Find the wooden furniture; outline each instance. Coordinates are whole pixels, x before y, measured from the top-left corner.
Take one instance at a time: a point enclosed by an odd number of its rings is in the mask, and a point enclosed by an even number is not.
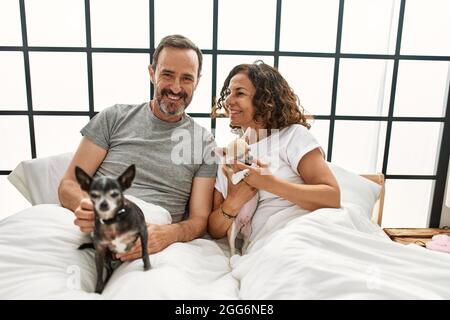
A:
[[[361,176],[374,182],[380,185],[381,189],[379,197],[374,207],[372,215],[372,220],[380,226],[381,226],[383,210],[384,203],[385,189],[385,181],[384,176],[381,172],[377,174],[371,174],[361,175]]]
[[[446,234],[450,235],[450,229],[446,228],[447,229],[437,228],[383,228],[384,232],[394,241],[399,243],[406,244],[414,243],[421,246],[425,246],[426,243],[431,240],[434,235],[441,234]]]

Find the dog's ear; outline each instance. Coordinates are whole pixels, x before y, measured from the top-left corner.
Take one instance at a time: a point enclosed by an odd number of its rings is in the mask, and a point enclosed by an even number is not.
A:
[[[221,157],[225,157],[227,153],[227,148],[221,147],[216,147],[214,148],[214,152],[217,156]]]
[[[134,163],[133,165],[130,165],[122,174],[118,179],[119,182],[122,188],[122,190],[125,190],[129,188],[130,187],[135,176],[135,171],[136,171]]]
[[[80,167],[76,166],[75,169],[75,175],[77,180],[80,185],[81,189],[87,192],[89,191],[91,182],[92,182],[92,178],[82,169]]]

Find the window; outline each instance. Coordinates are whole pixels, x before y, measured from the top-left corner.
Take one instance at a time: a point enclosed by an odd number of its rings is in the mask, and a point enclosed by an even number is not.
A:
[[[203,49],[212,49],[213,1],[207,0],[197,0],[193,1],[177,0],[155,0],[155,29],[155,44],[159,43],[162,38],[169,34],[183,34],[193,41],[196,45]],[[186,17],[187,12],[195,16],[195,22]]]
[[[28,202],[13,185],[9,183],[6,175],[0,175],[0,194],[4,195],[8,195],[8,201],[0,201],[0,220],[6,217],[11,214],[19,211],[31,206]]]
[[[88,95],[86,53],[64,52],[31,52],[29,55],[33,105],[34,110],[88,110]]]
[[[23,53],[15,51],[9,52],[5,51],[0,53],[0,110],[4,109],[7,110],[27,110],[27,101],[25,77],[23,59]]]
[[[449,81],[448,81],[450,66],[450,62],[444,61],[402,60],[399,64],[397,87],[396,94],[394,116],[401,116],[430,117],[445,117],[447,99],[449,91]]]
[[[384,150],[386,127],[386,123],[378,121],[366,121],[343,120],[336,121],[334,130],[333,153],[332,161],[340,166],[361,174],[367,173],[382,172],[382,157]]]
[[[21,46],[22,44],[21,28],[20,13],[19,2],[15,0],[4,0],[0,2],[0,41],[1,45],[16,46]]]
[[[195,91],[194,96],[190,104],[187,109],[187,112],[192,113],[210,113],[212,104],[211,95],[212,69],[212,56],[204,54],[203,57],[202,73],[196,90]]]
[[[280,57],[278,68],[299,98],[301,104],[308,113],[315,115],[330,115],[332,95],[334,64],[334,59],[328,58],[296,57]]]
[[[431,0],[427,1],[415,0],[408,0],[405,10],[404,26],[402,40],[401,53],[411,55],[425,55],[450,56],[450,42],[448,42],[450,26],[450,21],[448,18],[448,13],[450,10],[450,3],[445,0]]]
[[[25,0],[28,43],[31,46],[47,46],[70,47],[82,47],[86,46],[85,15],[84,0],[43,0],[41,1]]]
[[[322,148],[326,156],[328,153],[328,141],[329,133],[330,121],[328,120],[322,120],[314,119],[314,121],[313,121],[310,129],[312,133],[316,138],[322,147]]]
[[[392,128],[389,158],[387,170],[387,174],[420,175],[435,175],[437,162],[436,155],[438,153],[440,138],[442,134],[442,124],[433,122],[428,123],[414,122],[394,122]]]
[[[232,50],[253,50],[256,48],[259,50],[273,50],[275,41],[275,23],[276,1],[272,0],[248,0],[244,1],[238,0],[229,0],[225,1],[219,1],[218,26],[218,48]]]
[[[389,54],[394,54],[397,35],[397,29],[400,5],[400,1],[384,0],[373,1],[369,0],[345,0],[344,19],[342,37],[341,51],[347,53]]]
[[[92,44],[93,47],[114,48],[149,48],[149,6],[147,0],[134,0],[131,6],[129,1],[123,0],[96,0],[90,1],[90,11]]]
[[[29,129],[28,116],[4,116],[0,116],[0,150],[2,150],[2,157],[0,157],[0,170],[9,170],[14,169],[19,162],[23,160],[31,159]],[[10,138],[14,136],[14,140]]]
[[[303,0],[284,0],[282,3],[282,14],[280,40],[280,49],[283,51],[318,52],[334,52],[336,47],[336,37],[338,21],[339,0],[317,0],[313,1]]]
[[[390,179],[386,181],[386,189],[390,193],[385,197],[384,210],[391,214],[383,215],[383,224],[390,227],[397,228],[405,228],[405,221],[407,221],[410,228],[421,228],[428,225],[429,221],[428,216],[423,214],[425,212],[429,212],[431,208],[432,195],[434,187],[434,182],[430,180],[414,180],[410,179],[406,180],[398,179]]]
[[[148,54],[132,53],[93,53],[92,57],[93,77],[94,101],[95,111],[100,111],[117,103],[141,103],[149,100],[150,88],[150,78],[148,68],[150,63]]]
[[[69,152],[74,152],[78,146],[78,145],[81,140],[81,136],[79,132],[89,121],[89,117],[85,116],[36,116],[34,120],[35,122],[35,134],[37,153],[37,157],[45,157],[57,154]],[[58,134],[65,131],[64,135]]]
[[[450,18],[450,3],[446,0],[315,0],[194,0],[97,0],[93,1],[79,0],[3,0],[0,4],[0,150],[9,156],[0,158],[0,191],[9,190],[5,176],[22,160],[74,150],[81,139],[79,131],[96,113],[116,103],[141,103],[151,99],[152,90],[147,68],[156,45],[164,35],[179,33],[188,36],[202,49],[204,56],[202,77],[187,112],[200,124],[215,134],[218,146],[227,144],[234,137],[227,118],[210,119],[211,104],[218,96],[227,75],[235,65],[261,60],[279,69],[299,97],[306,112],[314,116],[311,130],[322,145],[328,160],[357,173],[383,172],[387,178],[384,218],[384,227],[418,227],[435,226],[440,217],[442,204],[435,190],[443,190],[448,168],[450,138],[443,133],[448,131],[450,67]],[[186,12],[193,14],[196,19],[187,21]]]
[[[378,116],[387,116],[389,107],[392,78],[393,62],[388,60],[376,59],[371,60],[367,59],[356,59],[349,58],[345,59],[341,59],[340,64],[337,97],[336,113],[341,115]]]

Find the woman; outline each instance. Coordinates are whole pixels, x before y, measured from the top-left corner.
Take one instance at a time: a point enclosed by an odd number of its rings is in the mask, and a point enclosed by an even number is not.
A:
[[[252,222],[253,234],[257,233],[270,216],[285,208],[296,205],[306,210],[311,211],[321,208],[340,208],[340,192],[337,182],[324,159],[324,154],[318,142],[308,130],[310,127],[294,93],[286,81],[277,70],[261,62],[252,64],[243,64],[235,66],[226,79],[213,113],[223,108],[230,119],[230,126],[240,128],[244,131],[250,128],[256,130],[256,142],[250,145],[250,152],[258,158],[257,167],[252,167],[239,163],[234,164],[238,170],[249,169],[247,176],[237,186],[229,183],[223,172],[218,172],[214,194],[214,206],[208,222],[208,231],[213,238],[224,237],[233,220],[244,204],[259,192],[259,203]]]

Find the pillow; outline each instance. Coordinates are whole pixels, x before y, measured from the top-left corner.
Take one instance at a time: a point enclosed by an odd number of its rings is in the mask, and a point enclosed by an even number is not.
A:
[[[23,161],[14,169],[8,177],[8,179],[32,205],[47,203],[48,204],[59,204],[58,193],[58,188],[60,181],[66,170],[73,156],[73,153],[65,153],[53,156]],[[341,201],[342,205],[350,203],[360,206],[369,218],[372,216],[372,211],[381,191],[381,186],[352,172],[346,170],[332,163],[328,163],[341,189]]]
[[[8,176],[8,179],[32,205],[43,204],[60,204],[58,197],[58,188],[60,181],[64,174],[73,156],[73,153],[65,153],[58,155],[22,161]]]
[[[381,191],[381,186],[376,183],[365,178],[359,175],[346,170],[332,163],[327,163],[333,173],[339,185],[341,192],[341,203],[343,207],[346,204],[353,204],[361,206],[369,219],[372,217],[372,211]]]

